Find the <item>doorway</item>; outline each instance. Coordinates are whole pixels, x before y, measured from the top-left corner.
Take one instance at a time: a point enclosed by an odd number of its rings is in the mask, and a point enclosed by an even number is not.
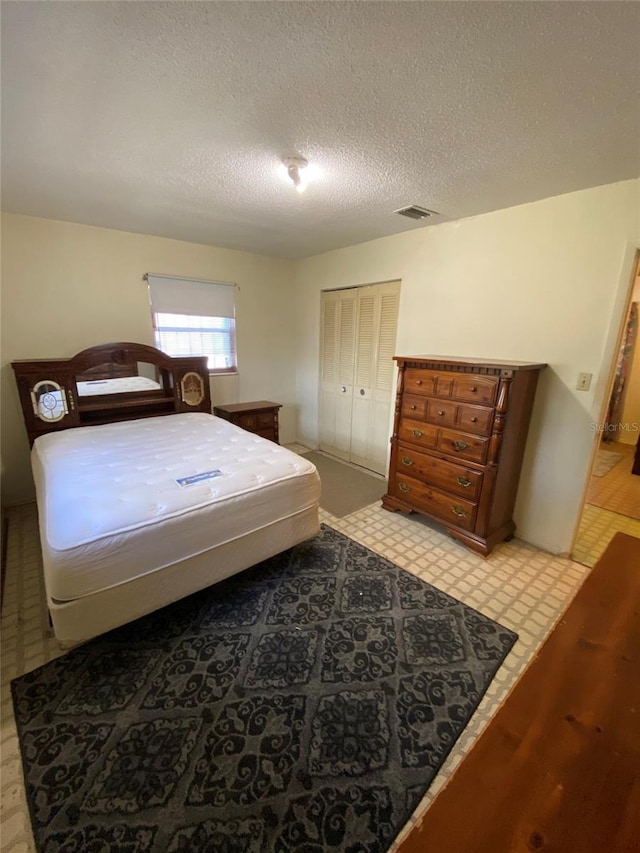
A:
[[[595,565],[616,532],[623,532],[640,538],[640,475],[634,473],[634,458],[638,450],[640,438],[640,340],[639,319],[640,297],[640,256],[637,256],[629,303],[622,325],[611,390],[602,423],[597,424],[599,439],[577,534],[572,553],[572,559],[589,566]]]
[[[400,291],[400,281],[382,283],[321,292],[321,339],[319,421],[319,450],[379,474],[386,474],[392,411],[395,345]]]

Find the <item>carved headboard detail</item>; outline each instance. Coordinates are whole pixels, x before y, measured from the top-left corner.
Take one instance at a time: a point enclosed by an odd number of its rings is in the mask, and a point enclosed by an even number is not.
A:
[[[209,378],[206,356],[172,357],[151,346],[135,343],[111,343],[88,348],[69,359],[55,359],[21,360],[12,362],[28,435],[31,443],[40,435],[55,430],[191,411],[211,412]]]

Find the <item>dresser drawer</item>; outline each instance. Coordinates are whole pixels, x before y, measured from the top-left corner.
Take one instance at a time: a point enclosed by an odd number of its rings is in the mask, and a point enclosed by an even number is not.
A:
[[[489,439],[458,432],[452,430],[442,429],[439,435],[437,445],[437,449],[443,452],[460,457],[462,459],[483,464],[485,463],[488,451]]]
[[[477,406],[459,405],[455,426],[464,431],[490,435],[492,425],[494,410],[491,408]]]
[[[407,441],[428,448],[434,448],[437,446],[439,430],[436,428],[426,423],[403,418],[400,423],[399,432],[399,437],[401,441]]]
[[[405,372],[404,381],[404,394],[420,394],[431,395],[435,393],[437,376],[433,373],[429,371],[420,369],[407,368]]]
[[[428,398],[414,395],[404,395],[402,403],[402,416],[413,419],[424,419],[426,415],[426,410],[428,402]]]
[[[436,399],[428,399],[426,409],[426,420],[439,425],[451,427],[455,427],[457,419],[458,407],[455,403],[447,402]]]
[[[450,495],[433,488],[426,484],[398,472],[392,478],[391,487],[395,496],[402,500],[409,502],[417,509],[422,510],[446,522],[472,531],[475,522],[477,508],[476,504],[455,496]]]
[[[480,377],[471,375],[467,376],[458,374],[453,380],[452,391],[452,398],[459,400],[482,404],[492,405],[495,401],[497,392],[498,382],[498,377]]]
[[[443,460],[418,451],[403,445],[399,445],[397,454],[396,469],[397,474],[418,479],[451,493],[464,497],[471,501],[479,500],[483,477],[481,473]]]

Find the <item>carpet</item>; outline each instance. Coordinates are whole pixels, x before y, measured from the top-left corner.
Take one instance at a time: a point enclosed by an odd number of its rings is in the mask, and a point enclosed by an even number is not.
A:
[[[606,475],[609,471],[623,459],[623,455],[612,451],[603,450],[599,449],[597,453],[592,473],[593,476],[601,477]]]
[[[387,481],[315,451],[311,451],[303,455],[315,465],[321,478],[322,488],[320,506],[335,517],[343,517],[380,500],[387,490]]]
[[[289,853],[383,853],[405,825],[518,636],[325,525],[317,537],[228,580],[94,640],[11,682],[32,825],[38,850],[48,853]]]

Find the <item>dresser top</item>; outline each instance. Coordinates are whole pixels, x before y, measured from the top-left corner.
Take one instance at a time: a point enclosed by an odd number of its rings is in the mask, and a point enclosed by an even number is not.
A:
[[[546,367],[546,363],[532,363],[519,361],[453,357],[436,355],[409,355],[407,356],[394,356],[394,360],[400,363],[410,363],[429,365],[438,365],[458,367],[478,367],[502,370],[539,370]]]

